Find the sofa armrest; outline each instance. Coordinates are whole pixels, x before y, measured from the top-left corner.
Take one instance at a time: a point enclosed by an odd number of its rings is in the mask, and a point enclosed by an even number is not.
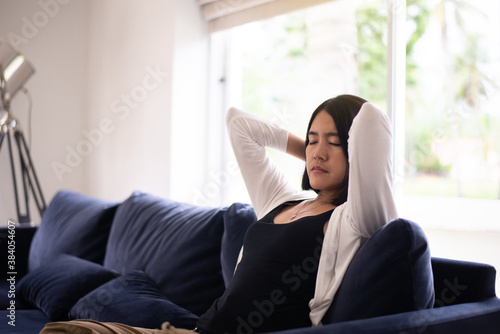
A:
[[[406,334],[413,333],[436,334],[497,334],[500,327],[500,299],[495,297],[480,302],[463,304],[431,309],[426,309],[422,310],[372,318],[329,324],[324,326],[308,328],[303,328],[276,332],[273,334]]]
[[[1,267],[0,278],[3,282],[7,278],[7,272],[17,272],[16,277],[18,280],[26,274],[28,270],[28,261],[31,242],[38,227],[28,226],[15,226],[15,228],[10,228],[15,233],[9,232],[9,228],[9,227],[0,227],[0,251],[2,255],[1,261]],[[14,269],[9,267],[9,256],[15,255]],[[9,245],[9,240],[10,242],[10,248]]]
[[[434,307],[440,307],[464,303],[476,302],[492,297],[496,297],[495,288],[496,271],[494,267],[486,264],[433,257],[431,261],[434,278],[435,298],[435,302]]]

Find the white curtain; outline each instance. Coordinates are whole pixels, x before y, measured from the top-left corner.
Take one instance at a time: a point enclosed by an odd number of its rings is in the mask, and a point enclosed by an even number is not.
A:
[[[304,8],[334,0],[197,0],[200,6],[204,17],[209,24],[210,31],[216,31],[225,29],[250,22],[267,18]]]

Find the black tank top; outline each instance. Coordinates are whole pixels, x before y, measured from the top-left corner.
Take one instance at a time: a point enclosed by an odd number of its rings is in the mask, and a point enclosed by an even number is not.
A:
[[[274,224],[274,218],[281,209],[290,203],[283,203],[249,228],[245,237],[243,256],[229,285],[224,293],[198,321],[198,330],[202,333],[227,334],[248,334],[311,326],[309,315],[310,311],[308,304],[314,295],[317,272],[324,234],[323,229],[333,210],[314,216],[305,217],[286,224]]]

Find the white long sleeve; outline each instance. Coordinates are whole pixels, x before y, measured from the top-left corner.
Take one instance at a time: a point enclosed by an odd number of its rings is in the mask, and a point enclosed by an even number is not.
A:
[[[288,131],[281,128],[256,115],[234,108],[230,108],[226,116],[226,120],[230,141],[254,209],[259,220],[277,206],[287,201],[316,197],[314,193],[300,191],[288,183],[285,177],[272,161],[264,148],[269,147],[285,152],[287,147]]]
[[[326,233],[320,258],[314,298],[310,302],[311,311],[310,316],[313,325],[319,325],[322,318],[328,309],[343,278],[349,264],[359,248],[378,228],[397,216],[392,190],[392,138],[391,129],[386,115],[369,103],[365,103],[354,120],[349,133],[349,184],[347,201],[335,209],[330,219]],[[231,107],[227,115],[227,125],[232,146],[258,219],[262,217],[277,206],[287,201],[311,198],[311,192],[304,192],[292,187],[268,156],[265,147],[286,151],[288,132],[255,115]]]

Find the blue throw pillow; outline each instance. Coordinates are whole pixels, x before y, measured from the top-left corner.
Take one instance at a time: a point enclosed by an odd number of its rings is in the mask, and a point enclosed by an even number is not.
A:
[[[110,232],[104,266],[125,275],[135,270],[142,270],[157,283],[160,291],[169,299],[176,304],[198,315],[204,313],[210,306],[212,302],[222,294],[225,288],[222,273],[220,260],[224,210],[195,206],[157,197],[149,194],[135,193],[119,206]]]
[[[102,263],[104,257],[107,240],[116,208],[116,203],[89,197],[69,191],[61,191],[55,195],[43,215],[41,223],[33,238],[29,254],[29,271],[35,270],[43,263],[50,263],[58,254],[69,254],[95,262]]]
[[[251,205],[239,203],[233,203],[227,210],[224,215],[224,230],[221,247],[221,263],[223,276],[226,288],[233,276],[240,250],[243,244],[245,235],[247,230],[257,219],[256,215]]]
[[[29,273],[20,280],[17,286],[20,296],[24,301],[40,309],[48,316],[51,321],[59,321],[68,319],[68,313],[71,308],[80,298],[101,285],[117,277],[116,273],[104,268],[100,265],[92,262],[69,255],[62,254],[57,257],[51,262]]]
[[[376,231],[359,250],[351,262],[330,308],[323,319],[323,323],[329,323],[361,319],[423,309],[432,307],[434,302],[434,292],[430,253],[424,231],[415,223],[402,219],[396,219],[385,225]]]
[[[103,322],[118,322],[133,326],[147,328],[160,328],[163,322],[169,321],[174,327],[192,329],[196,327],[198,317],[192,313],[174,304],[158,291],[156,284],[143,271],[134,271],[126,275],[119,277],[101,286],[80,299],[70,310],[70,319],[90,319]]]

